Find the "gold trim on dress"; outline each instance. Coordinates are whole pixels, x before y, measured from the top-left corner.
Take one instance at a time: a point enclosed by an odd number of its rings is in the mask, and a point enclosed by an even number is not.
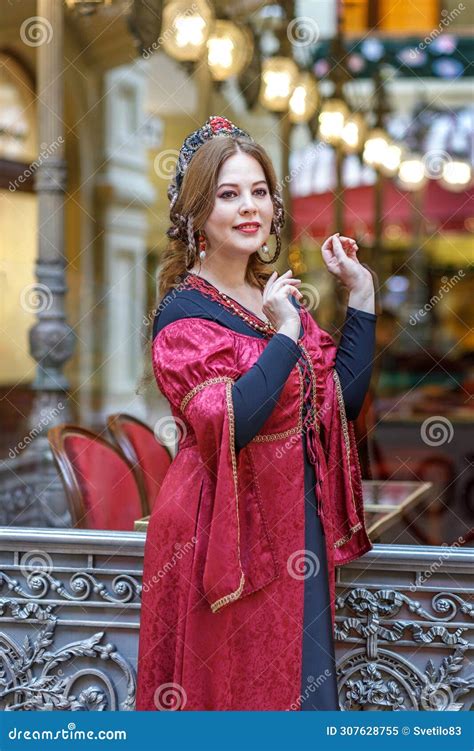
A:
[[[353,527],[350,528],[350,532],[346,535],[338,540],[334,543],[334,548],[336,548],[340,547],[350,540],[355,533],[364,527],[360,521],[358,524]]]
[[[318,419],[317,410],[317,381],[315,373],[311,356],[304,345],[301,343],[298,345],[305,355],[306,359],[310,372],[312,384],[312,402],[314,421],[314,426],[317,432],[320,433],[320,427]]]
[[[242,568],[240,549],[240,522],[239,511],[238,488],[237,460],[235,446],[235,420],[232,397],[232,386],[235,380],[228,376],[221,376],[208,379],[200,383],[187,393],[183,399],[180,406],[183,412],[188,403],[196,394],[207,386],[225,382],[226,386],[225,394],[228,413],[229,433],[229,437],[235,498],[237,527],[237,550],[239,566],[241,574],[238,588],[232,592],[220,598],[211,605],[211,609],[214,614],[221,608],[231,602],[237,600],[240,596],[243,590],[245,582],[245,575]]]
[[[302,433],[302,427],[298,425],[294,427],[283,432],[278,433],[262,434],[258,434],[248,443],[254,443],[269,442],[287,438],[293,435]]]
[[[346,451],[347,464],[348,470],[349,481],[351,492],[351,496],[354,509],[357,515],[357,510],[353,491],[351,473],[351,449],[350,440],[345,409],[344,399],[340,382],[339,376],[335,368],[333,370],[333,374],[338,402]]]
[[[222,382],[229,383],[227,382],[234,383],[234,379],[228,376],[221,376],[208,379],[200,383],[191,389],[184,397],[180,404],[180,410],[183,412],[188,403],[195,395],[197,393],[207,386]]]
[[[242,593],[245,581],[245,576],[242,571],[240,582],[238,589],[233,592],[229,594],[224,596],[218,600],[211,604],[211,609],[214,614],[216,612],[224,606],[238,599]]]
[[[235,421],[232,397],[232,384],[233,382],[231,378],[227,378],[226,389],[226,399],[229,421],[229,437],[232,465],[232,471],[234,483],[236,509],[237,529],[237,549],[238,559],[241,576],[238,588],[234,591],[220,598],[211,605],[212,613],[216,612],[225,605],[238,599],[243,591],[245,580],[245,575],[243,571],[240,552],[240,524],[239,509],[238,486],[237,461],[235,446]]]

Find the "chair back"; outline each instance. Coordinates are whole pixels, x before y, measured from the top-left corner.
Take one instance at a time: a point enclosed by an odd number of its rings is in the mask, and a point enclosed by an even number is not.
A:
[[[52,427],[48,432],[48,438],[59,473],[63,482],[74,527],[89,529],[125,530],[133,531],[134,521],[146,515],[131,465],[112,444],[100,436],[82,427],[66,424]]]
[[[107,424],[110,434],[116,444],[133,467],[138,485],[146,497],[147,513],[151,513],[154,502],[161,488],[164,478],[172,460],[170,453],[166,446],[159,442],[151,428],[137,418],[123,413],[117,413],[108,417]]]

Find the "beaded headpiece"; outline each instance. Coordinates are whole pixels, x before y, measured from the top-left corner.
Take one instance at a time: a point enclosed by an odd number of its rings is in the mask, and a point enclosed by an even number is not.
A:
[[[192,158],[198,149],[208,141],[215,137],[224,135],[235,137],[244,137],[252,141],[254,140],[248,133],[239,128],[228,119],[218,116],[211,116],[204,125],[199,128],[186,137],[180,150],[177,162],[175,175],[169,185],[167,194],[170,201],[170,208],[172,210],[176,202],[182,183],[185,173]]]

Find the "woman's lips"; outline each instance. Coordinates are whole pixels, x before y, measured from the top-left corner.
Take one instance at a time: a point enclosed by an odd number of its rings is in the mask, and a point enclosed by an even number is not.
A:
[[[260,225],[255,225],[251,226],[238,226],[233,228],[235,229],[246,234],[253,234],[257,233],[260,228]]]

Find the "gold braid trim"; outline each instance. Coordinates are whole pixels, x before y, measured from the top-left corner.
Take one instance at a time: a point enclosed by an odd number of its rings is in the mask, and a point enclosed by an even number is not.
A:
[[[304,397],[304,391],[305,387],[303,375],[300,368],[297,366],[297,371],[300,385],[299,398],[299,418],[298,427],[303,431],[303,419]]]
[[[354,534],[361,529],[363,525],[359,522],[358,524],[353,527],[350,528],[350,533],[345,536],[341,538],[334,543],[334,548],[337,548],[343,545],[350,540],[353,535]]]
[[[301,433],[302,429],[300,425],[294,427],[283,432],[278,433],[264,434],[258,434],[249,442],[252,443],[269,442],[278,440],[286,438],[292,435]]]
[[[220,609],[226,605],[238,599],[242,593],[245,581],[245,576],[242,571],[240,582],[238,589],[233,592],[229,594],[224,596],[218,600],[211,604],[211,609],[214,614],[216,612]]]
[[[207,386],[222,382],[229,383],[234,383],[234,380],[228,376],[221,376],[208,379],[202,382],[197,385],[186,394],[181,402],[180,408],[183,412],[188,403],[196,394]]]
[[[302,351],[305,355],[308,366],[309,366],[312,384],[312,402],[314,418],[314,422],[315,428],[318,433],[320,432],[320,428],[317,415],[317,383],[316,376],[313,365],[311,357],[306,348],[300,341],[299,346]]]
[[[351,450],[349,433],[348,428],[343,395],[338,372],[333,368],[333,376],[335,383],[337,397],[343,432],[346,454],[351,495],[353,506],[356,513],[357,511],[352,485],[351,470]]]

